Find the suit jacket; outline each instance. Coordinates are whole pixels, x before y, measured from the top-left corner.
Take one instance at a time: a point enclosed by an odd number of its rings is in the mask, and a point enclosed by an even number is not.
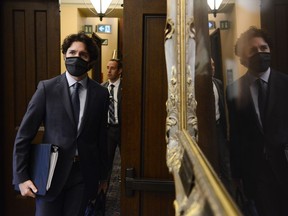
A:
[[[107,132],[106,123],[107,125],[107,113],[108,109],[109,95],[106,89],[96,82],[88,78],[86,103],[81,124],[77,132],[77,126],[73,118],[73,114],[68,84],[65,73],[54,78],[39,82],[37,89],[28,105],[27,111],[22,121],[15,140],[13,162],[13,184],[16,185],[29,179],[28,164],[30,145],[37,132],[42,123],[45,129],[42,142],[55,144],[60,147],[58,160],[52,182],[52,184],[44,199],[51,200],[62,190],[69,175],[73,163],[73,159],[77,145],[79,154],[81,170],[84,178],[86,188],[89,196],[96,196],[97,193],[98,181],[102,179],[107,179],[107,150],[106,146]]]
[[[212,76],[212,80],[215,85],[218,92],[219,98],[219,103],[218,101],[219,106],[220,118],[219,120],[222,127],[222,129],[224,133],[225,138],[227,138],[227,124],[226,119],[225,104],[225,100],[223,90],[223,85],[221,81],[222,80],[217,79],[213,77]]]
[[[118,118],[118,122],[120,126],[121,124],[121,116],[122,108],[121,110],[122,105],[121,107],[122,101],[122,80],[120,77],[120,81],[117,95],[117,99],[118,101],[117,106]],[[102,83],[101,85],[107,88],[108,90],[109,82],[109,81]]]
[[[233,177],[243,179],[245,190],[248,196],[254,196],[256,186],[259,182],[266,181],[268,176],[264,174],[270,173],[278,182],[274,184],[280,184],[282,189],[287,191],[288,173],[288,165],[284,150],[288,143],[288,76],[271,69],[268,85],[268,101],[265,116],[265,125],[264,130],[260,124],[254,106],[249,86],[247,74],[246,74],[232,84],[227,89],[227,102],[229,113],[230,136],[231,154],[231,169]]]

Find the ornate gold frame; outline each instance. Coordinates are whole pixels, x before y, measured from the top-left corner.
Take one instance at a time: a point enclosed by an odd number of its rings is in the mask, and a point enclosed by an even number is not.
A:
[[[195,81],[196,59],[196,46],[201,46],[202,40],[196,41],[195,32],[202,29],[195,29],[194,21],[197,17],[194,16],[194,7],[202,0],[167,0],[167,17],[165,33],[165,54],[167,71],[168,89],[166,130],[167,152],[167,165],[174,178],[175,183],[176,197],[174,203],[176,215],[219,215],[223,216],[242,215],[225,189],[215,173],[213,169],[197,144],[197,133],[198,133],[196,112],[197,104],[195,98]],[[206,56],[208,62],[208,51],[204,49],[201,58]],[[197,70],[205,70],[203,66],[199,65],[197,61]]]

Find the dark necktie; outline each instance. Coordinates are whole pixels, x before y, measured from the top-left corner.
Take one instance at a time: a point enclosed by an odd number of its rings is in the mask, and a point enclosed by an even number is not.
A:
[[[110,100],[108,114],[109,112],[109,122],[107,123],[111,124],[115,124],[116,123],[115,116],[114,98],[114,86],[112,83],[110,86],[110,92],[109,90],[110,96]]]
[[[263,80],[259,78],[257,81],[258,87],[258,106],[261,120],[262,124],[263,127],[264,125],[264,121],[265,111],[267,95],[267,87],[265,81],[263,81]]]
[[[76,125],[78,125],[79,119],[80,107],[79,90],[81,84],[77,82],[73,85],[73,91],[71,97],[73,109],[74,119],[76,123]]]

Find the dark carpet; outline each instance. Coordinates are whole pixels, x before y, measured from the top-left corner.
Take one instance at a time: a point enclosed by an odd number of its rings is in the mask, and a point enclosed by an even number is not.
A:
[[[115,153],[115,155],[113,163],[113,167],[111,176],[109,186],[106,197],[106,203],[105,216],[120,216],[120,194],[121,174],[121,160],[119,148],[117,146]]]

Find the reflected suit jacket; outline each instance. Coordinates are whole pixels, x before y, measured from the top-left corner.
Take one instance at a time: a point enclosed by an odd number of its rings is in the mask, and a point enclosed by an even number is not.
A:
[[[273,173],[278,182],[274,184],[280,184],[283,189],[287,190],[288,174],[288,163],[285,154],[285,149],[288,145],[288,76],[284,74],[271,69],[268,85],[268,99],[266,107],[265,120],[265,125],[263,129],[260,124],[255,110],[250,91],[247,74],[227,87],[227,102],[229,113],[230,137],[232,177],[243,179],[245,190],[248,195],[253,196],[255,192],[255,186],[261,181],[265,181],[268,176],[262,175],[269,169],[271,169],[270,173]]]
[[[73,163],[73,159],[77,146],[80,159],[80,165],[88,195],[93,198],[97,193],[98,181],[107,179],[107,150],[106,146],[107,132],[106,128],[109,96],[106,88],[94,81],[88,78],[87,87],[87,96],[82,121],[78,131],[74,120],[68,84],[65,73],[51,79],[39,82],[37,89],[29,103],[28,107],[16,136],[14,147],[13,166],[13,184],[16,185],[29,179],[28,164],[30,145],[38,130],[39,126],[44,125],[44,133],[42,143],[50,143],[59,146],[59,154],[57,163],[51,186],[47,193],[42,199],[53,200],[62,190],[69,175]]]

